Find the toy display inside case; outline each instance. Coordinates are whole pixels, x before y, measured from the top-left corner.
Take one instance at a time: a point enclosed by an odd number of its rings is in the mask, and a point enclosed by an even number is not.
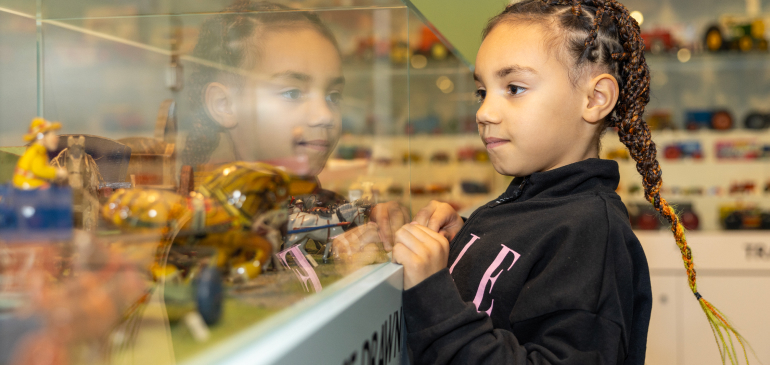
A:
[[[666,45],[648,49],[645,55],[651,72],[651,99],[644,115],[651,127],[663,176],[662,196],[674,205],[688,231],[687,236],[698,272],[698,289],[726,314],[752,346],[755,354],[749,353],[750,362],[768,362],[770,351],[761,345],[769,340],[762,324],[770,320],[756,304],[768,300],[767,292],[752,289],[767,286],[770,266],[766,256],[769,200],[767,185],[770,178],[765,147],[770,144],[766,120],[770,91],[767,87],[767,71],[770,59],[767,48],[769,16],[766,2],[751,1],[656,1],[624,0],[625,4],[641,24],[642,35],[648,43]],[[618,192],[628,207],[632,223],[648,257],[654,301],[647,345],[647,363],[712,364],[719,354],[714,348],[711,332],[699,316],[697,305],[686,293],[685,279],[668,225],[650,210],[641,190],[641,179],[634,162],[626,155],[618,152],[624,149],[615,131],[608,131],[602,139],[603,157],[617,159],[621,177]]]
[[[69,363],[218,363],[245,358],[258,363],[309,361],[329,364],[370,357],[398,362],[402,353],[401,268],[389,263],[387,233],[409,219],[411,200],[409,161],[402,163],[401,155],[410,153],[410,134],[442,129],[446,119],[457,125],[470,113],[461,106],[437,111],[419,86],[429,80],[432,92],[454,97],[453,89],[467,89],[469,71],[408,3],[392,0],[224,1],[100,1],[0,0],[0,183],[10,184],[29,148],[22,135],[33,134],[29,122],[36,116],[61,123],[58,148],[49,150],[50,165],[68,173],[42,190],[2,186],[0,200],[21,223],[47,222],[43,213],[53,204],[64,211],[56,221],[72,221],[54,233],[0,235],[0,364],[32,363],[44,355]],[[363,141],[371,150],[353,150],[353,159],[340,158],[348,140]],[[374,221],[381,207],[390,207],[393,221]],[[62,310],[67,320],[52,316],[51,305]],[[0,218],[0,231],[17,229]],[[390,162],[399,164],[399,173],[386,170]],[[446,191],[439,185],[428,189],[438,194]],[[447,159],[434,153],[435,164]]]

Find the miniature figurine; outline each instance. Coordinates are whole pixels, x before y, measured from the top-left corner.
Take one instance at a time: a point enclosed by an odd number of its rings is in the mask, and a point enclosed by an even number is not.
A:
[[[68,240],[72,234],[73,218],[73,194],[69,186],[51,185],[51,180],[67,178],[67,170],[50,166],[47,153],[57,148],[58,136],[53,132],[61,128],[60,123],[52,123],[40,118],[34,118],[30,126],[29,131],[23,138],[31,143],[16,164],[11,184],[0,185],[0,240],[8,242],[53,241]]]
[[[88,231],[92,231],[96,229],[98,219],[99,203],[98,192],[104,181],[95,160],[85,150],[85,136],[76,137],[69,135],[67,139],[67,148],[62,150],[51,162],[51,166],[58,167],[66,166],[68,173],[68,181],[73,193],[73,209],[74,227]]]
[[[352,203],[345,204],[335,208],[312,208],[308,213],[299,208],[299,202],[295,203],[294,211],[289,214],[287,238],[283,247],[287,248],[298,245],[303,255],[307,257],[309,261],[314,267],[318,265],[307,252],[305,248],[306,243],[310,239],[316,242],[327,242],[324,249],[323,260],[327,262],[331,248],[331,239],[341,234],[346,230],[353,227],[363,225],[373,204],[364,198]]]
[[[60,122],[48,122],[42,118],[34,118],[31,123],[27,134],[23,137],[25,141],[32,142],[18,162],[14,173],[13,184],[16,188],[26,190],[42,188],[47,188],[52,180],[66,178],[67,174],[66,170],[62,168],[57,168],[50,166],[47,152],[56,150],[58,143],[58,137],[54,132],[62,127]]]

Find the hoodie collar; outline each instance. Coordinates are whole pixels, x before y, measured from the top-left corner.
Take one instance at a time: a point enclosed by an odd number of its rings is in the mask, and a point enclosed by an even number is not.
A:
[[[617,161],[611,160],[606,160],[595,158],[591,158],[551,170],[542,172],[538,172],[526,177],[518,177],[513,180],[504,194],[489,205],[494,206],[513,199],[526,200],[536,197],[540,199],[545,198],[556,198],[588,192],[613,192],[617,189],[620,177]]]

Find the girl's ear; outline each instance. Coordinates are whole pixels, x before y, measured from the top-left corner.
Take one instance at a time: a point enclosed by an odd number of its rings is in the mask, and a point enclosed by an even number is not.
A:
[[[235,127],[238,123],[233,105],[234,100],[234,96],[228,87],[218,82],[212,82],[206,86],[204,93],[204,103],[207,113],[211,119],[217,122],[222,128],[229,129]]]
[[[602,74],[589,81],[588,103],[583,113],[583,119],[591,123],[596,123],[601,121],[612,112],[617,102],[619,95],[619,88],[617,80],[612,75],[606,74]]]

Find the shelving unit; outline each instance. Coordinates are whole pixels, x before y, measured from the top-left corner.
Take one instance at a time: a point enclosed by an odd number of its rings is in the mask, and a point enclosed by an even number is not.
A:
[[[716,231],[723,229],[719,219],[719,207],[725,204],[736,203],[753,204],[760,208],[770,208],[770,194],[764,191],[765,184],[770,181],[770,159],[763,158],[750,160],[716,159],[715,144],[720,141],[748,140],[754,141],[761,145],[770,143],[770,134],[766,131],[754,131],[740,130],[722,131],[706,130],[692,131],[676,130],[653,131],[653,140],[656,144],[659,162],[663,173],[663,197],[674,203],[692,203],[693,208],[700,219],[701,230]],[[618,192],[626,203],[648,204],[640,190],[635,193],[628,193],[632,186],[641,187],[641,177],[637,171],[635,161],[629,160],[618,160],[622,180]],[[702,145],[703,159],[686,158],[679,160],[667,160],[663,155],[664,148],[669,144],[687,141],[697,141]],[[602,140],[603,151],[625,148],[614,132],[608,131]],[[755,183],[755,190],[751,193],[730,194],[729,189],[732,184],[745,182],[750,181]],[[702,188],[703,195],[675,194],[671,191],[674,186],[682,192],[691,187]],[[719,194],[713,196],[708,190],[713,187],[717,187],[721,190]]]

